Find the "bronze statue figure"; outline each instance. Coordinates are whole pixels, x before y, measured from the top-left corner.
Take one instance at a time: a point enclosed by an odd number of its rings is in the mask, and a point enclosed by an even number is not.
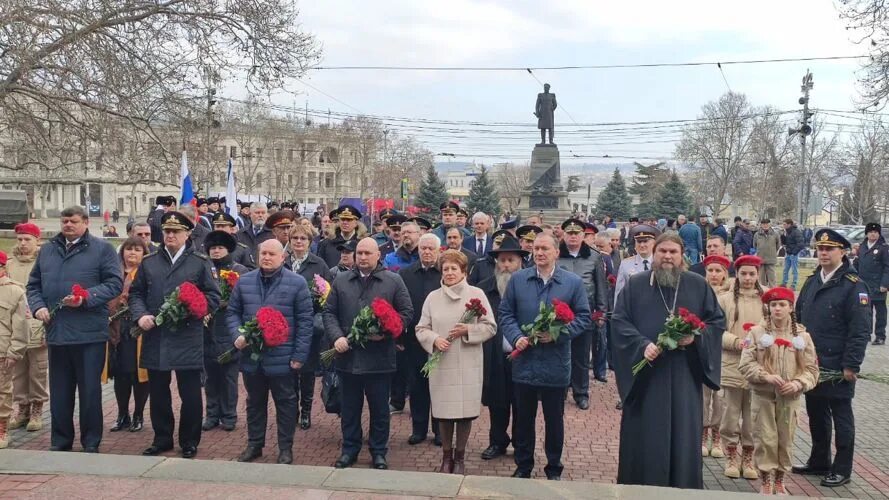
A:
[[[554,126],[554,112],[557,107],[556,95],[549,92],[550,86],[547,82],[544,86],[544,92],[538,94],[534,114],[538,119],[538,126],[541,136],[541,146],[546,144],[545,137],[548,129],[549,144],[553,146]]]

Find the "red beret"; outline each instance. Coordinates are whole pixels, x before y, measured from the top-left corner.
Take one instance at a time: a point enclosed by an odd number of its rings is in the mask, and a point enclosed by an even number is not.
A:
[[[755,255],[745,255],[740,257],[735,261],[734,266],[736,270],[743,266],[752,266],[758,268],[762,265],[762,259]]]
[[[0,266],[6,266],[8,259],[7,254],[4,252],[0,251]]]
[[[787,287],[774,287],[764,293],[761,298],[763,304],[767,304],[772,301],[779,300],[788,300],[792,305],[795,301],[795,292]]]
[[[14,230],[16,234],[28,234],[33,236],[39,239],[41,235],[41,231],[39,227],[35,224],[29,222],[27,223],[23,223],[16,225]]]
[[[725,256],[709,255],[703,260],[705,267],[709,266],[711,264],[718,264],[728,270],[731,266],[731,260]]]

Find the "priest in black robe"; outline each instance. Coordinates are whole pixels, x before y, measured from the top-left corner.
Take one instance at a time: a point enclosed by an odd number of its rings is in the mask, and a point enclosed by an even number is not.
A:
[[[702,432],[702,385],[706,385],[714,390],[719,390],[721,363],[721,337],[725,327],[724,315],[710,286],[699,275],[682,270],[683,245],[678,236],[669,233],[660,236],[655,244],[653,270],[633,275],[618,297],[612,320],[613,358],[618,389],[623,403],[620,436],[618,483],[700,489],[703,485],[700,439]],[[684,346],[676,350],[659,352],[654,345],[671,311],[676,315],[682,306],[708,324],[702,335],[685,339]],[[631,368],[644,358],[647,348],[653,361],[635,376]]]

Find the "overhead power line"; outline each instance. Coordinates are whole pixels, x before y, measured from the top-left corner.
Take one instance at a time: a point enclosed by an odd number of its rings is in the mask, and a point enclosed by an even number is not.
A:
[[[846,56],[833,56],[759,59],[716,61],[671,62],[661,63],[611,64],[570,65],[564,66],[493,66],[489,67],[477,66],[399,66],[341,65],[319,66],[312,69],[319,70],[357,70],[402,71],[521,71],[550,70],[554,71],[565,70],[589,70],[635,68],[680,67],[689,67],[715,65],[740,65],[778,63],[820,61],[831,61],[860,59],[870,57],[866,55],[848,55]]]

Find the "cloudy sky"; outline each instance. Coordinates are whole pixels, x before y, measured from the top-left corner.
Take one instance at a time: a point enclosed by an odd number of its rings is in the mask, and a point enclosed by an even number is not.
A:
[[[526,1],[414,0],[328,0],[300,2],[302,26],[319,37],[324,49],[323,66],[376,65],[403,66],[526,67],[691,62],[860,55],[867,49],[854,43],[831,0],[796,0],[723,2],[689,0],[624,2],[583,0]],[[515,71],[443,71],[313,70],[305,79],[270,97],[274,104],[331,111],[408,118],[385,122],[391,130],[417,136],[435,153],[449,153],[486,163],[527,158],[539,137],[532,113],[540,82],[550,82],[561,106],[556,114],[556,137],[565,163],[574,154],[581,156],[611,155],[623,160],[669,157],[680,134],[676,125],[632,131],[637,126],[595,126],[604,122],[632,122],[694,119],[702,105],[729,90],[745,93],[753,105],[772,105],[782,110],[799,109],[800,81],[807,68],[814,73],[813,107],[848,111],[856,108],[856,60],[724,65],[724,79],[717,66],[605,69]],[[437,121],[470,121],[484,124],[474,127]],[[833,124],[845,121],[838,117],[830,117]],[[236,95],[238,90],[226,89],[227,95]],[[435,120],[421,124],[414,119]]]

